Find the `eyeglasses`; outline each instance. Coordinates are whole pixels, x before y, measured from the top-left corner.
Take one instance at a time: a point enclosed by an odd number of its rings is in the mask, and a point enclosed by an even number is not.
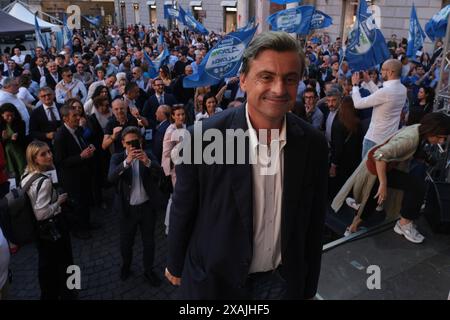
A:
[[[312,96],[305,96],[305,98],[304,96],[305,100],[309,99],[313,99],[316,97]]]

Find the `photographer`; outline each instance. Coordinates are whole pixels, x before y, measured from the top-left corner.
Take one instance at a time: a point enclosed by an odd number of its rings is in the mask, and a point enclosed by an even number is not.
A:
[[[28,181],[34,180],[27,192],[31,202],[38,226],[38,233],[37,246],[39,258],[39,267],[38,274],[41,291],[41,300],[68,299],[73,298],[73,293],[68,289],[66,284],[67,276],[67,267],[73,264],[72,250],[70,236],[61,215],[61,205],[67,200],[67,194],[58,195],[52,184],[52,180],[43,173],[54,168],[52,154],[47,144],[40,141],[32,141],[27,148],[26,153],[27,166],[21,182],[22,187],[26,186]],[[37,179],[34,178],[38,175]]]

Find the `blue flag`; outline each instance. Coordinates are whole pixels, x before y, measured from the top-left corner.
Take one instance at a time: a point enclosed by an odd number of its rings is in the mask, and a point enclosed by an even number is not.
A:
[[[185,12],[183,8],[180,5],[179,10],[180,21],[182,21],[184,25],[188,26],[187,27],[195,32],[205,35],[209,34],[208,30],[199,22],[194,18],[190,12]]]
[[[72,32],[67,25],[67,17],[68,16],[64,15],[63,24],[63,46],[69,46],[72,51]]]
[[[289,3],[301,3],[301,1],[295,0],[271,0],[269,1],[277,4],[281,4],[281,5]]]
[[[152,60],[150,58],[145,50],[144,51],[144,56],[147,62],[148,62],[149,68],[148,73],[150,78],[154,78],[158,76],[160,67],[164,64],[166,60],[170,55],[170,53],[165,44],[164,48],[160,54],[156,59]]]
[[[102,20],[101,16],[97,16],[93,18],[86,16],[82,15],[82,16],[85,20],[91,24],[96,27],[100,27],[101,23],[101,18]]]
[[[257,27],[246,31],[238,32],[233,32],[226,35],[209,51],[198,68],[198,73],[193,74],[184,78],[183,83],[183,87],[188,88],[193,88],[218,84],[219,82],[228,77],[233,77],[237,75],[242,62],[243,53],[255,34]]]
[[[271,15],[267,19],[267,23],[271,26],[273,31],[284,31],[290,33],[294,33],[298,34],[305,35],[309,34],[310,30],[311,20],[315,10],[314,6],[298,6],[300,7],[292,8],[288,9],[277,12]]]
[[[164,19],[168,19],[172,18],[179,19],[179,10],[176,9],[170,4],[166,5],[164,5]]]
[[[416,12],[414,3],[411,11],[410,24],[408,42],[407,53],[407,57],[411,58],[415,58],[417,51],[421,50],[423,47],[424,40],[426,36],[421,26]]]
[[[333,19],[328,15],[319,10],[315,10],[311,20],[310,29],[321,29],[326,28],[332,25],[333,23]]]
[[[360,0],[357,16],[357,23],[355,23],[355,28],[350,32],[349,39],[349,44],[346,49],[345,54],[350,67],[354,72],[368,69],[382,63],[390,57],[390,54],[385,39],[376,22],[371,10],[369,9],[365,0]]]
[[[47,40],[47,38],[42,34],[41,29],[38,22],[37,15],[38,12],[36,10],[35,17],[35,32],[37,44],[38,47],[41,47],[45,49],[45,51],[47,51],[49,46]]]
[[[251,18],[248,22],[247,25],[241,28],[239,28],[235,31],[238,32],[247,31],[254,28],[255,26],[255,17]]]
[[[426,33],[431,40],[433,41],[437,38],[441,38],[445,37],[446,33],[448,20],[448,16],[450,12],[450,5],[447,5],[447,6],[434,15],[429,22],[425,25],[425,29]]]

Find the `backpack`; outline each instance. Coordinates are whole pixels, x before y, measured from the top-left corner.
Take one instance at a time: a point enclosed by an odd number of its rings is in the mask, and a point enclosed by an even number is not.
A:
[[[20,246],[33,242],[36,238],[37,234],[37,222],[30,199],[27,193],[33,182],[41,178],[37,186],[37,191],[38,193],[43,183],[48,177],[41,173],[32,175],[23,187],[18,187],[11,190],[5,197],[7,200],[7,206],[3,212],[3,226],[4,224],[6,238],[11,242]]]

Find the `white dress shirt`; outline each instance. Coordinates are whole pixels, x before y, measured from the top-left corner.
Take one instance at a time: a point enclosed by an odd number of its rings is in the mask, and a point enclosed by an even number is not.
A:
[[[286,143],[286,117],[283,121],[283,125],[278,137],[272,136],[271,148],[267,148],[267,145],[260,143],[256,132],[251,123],[246,105],[246,117],[249,130],[249,135],[250,153],[252,161],[253,199],[253,256],[250,268],[249,273],[262,272],[273,270],[277,268],[281,263],[281,225],[284,164],[284,147]],[[266,172],[268,167],[266,163],[271,163],[269,167],[275,169],[271,172]],[[274,159],[275,163],[269,161]],[[278,143],[272,144],[277,141]]]
[[[59,114],[59,113],[55,104],[54,102],[53,105],[49,106],[45,105],[43,105],[43,107],[47,116],[48,121],[50,121],[51,123],[52,119],[51,112],[53,113],[56,119],[56,120],[60,121],[61,120]],[[68,129],[72,130],[69,128],[68,128]]]
[[[139,170],[139,160],[136,159],[131,162],[132,176],[132,182],[130,194],[130,205],[136,206],[144,203],[150,199],[146,192],[143,184]],[[129,166],[124,159],[123,165],[126,170]],[[147,167],[150,167],[151,161],[149,161]],[[128,151],[125,151],[125,154],[128,155]]]
[[[25,57],[26,56],[22,54],[19,56],[15,55],[11,57],[12,61],[13,59],[17,65],[22,66],[24,63]]]
[[[30,115],[26,106],[15,94],[12,94],[4,90],[0,90],[0,105],[4,104],[5,103],[10,103],[14,105],[17,109],[21,115],[22,119],[25,123],[26,129],[26,135],[30,134],[29,133],[29,127]]]
[[[72,94],[72,98],[73,97],[81,96],[80,99],[83,104],[86,100],[87,96],[87,91],[84,85],[81,81],[75,79],[71,81],[73,82],[67,83],[63,80],[59,82],[56,86],[55,90],[56,100],[58,103],[63,104],[68,100],[68,96],[66,90],[70,90]]]
[[[401,112],[405,104],[407,96],[407,90],[405,86],[401,84],[400,80],[391,80],[383,82],[383,88],[379,89],[372,81],[370,84],[370,91],[374,93],[369,96],[362,99],[359,91],[359,87],[353,87],[352,95],[354,103],[356,109],[363,109],[373,107],[372,117],[369,128],[365,136],[365,139],[372,141],[378,145],[394,134],[399,128],[400,118]]]

